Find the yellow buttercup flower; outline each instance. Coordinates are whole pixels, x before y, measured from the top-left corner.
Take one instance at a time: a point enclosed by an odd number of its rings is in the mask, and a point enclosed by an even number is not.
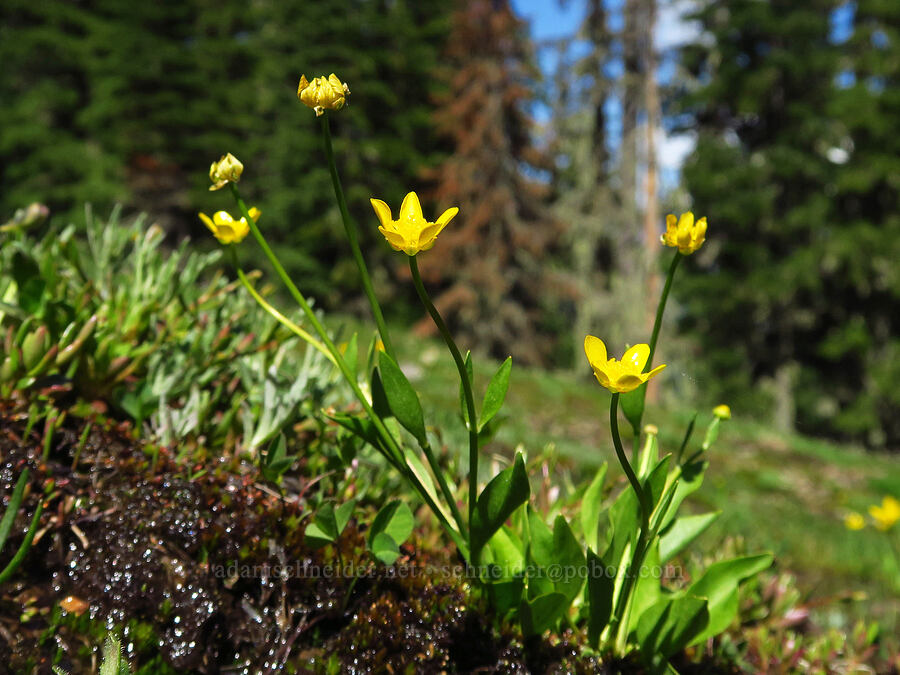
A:
[[[350,93],[348,86],[333,73],[328,77],[316,77],[310,83],[303,74],[299,83],[297,95],[301,102],[314,110],[317,116],[321,116],[326,109],[333,110],[340,110],[345,104],[346,98]]]
[[[389,207],[384,201],[372,198],[370,201],[381,224],[379,231],[384,235],[391,247],[414,257],[418,252],[428,250],[433,247],[437,236],[459,211],[456,207],[445,210],[435,222],[430,222],[424,219],[419,199],[414,191],[406,195],[401,205],[398,220],[394,221]]]
[[[209,175],[213,184],[209,189],[213,191],[220,189],[230,182],[239,182],[243,169],[243,164],[235,157],[230,152],[220,158],[217,162],[213,162],[211,166]]]
[[[900,519],[900,501],[891,496],[884,496],[881,506],[875,505],[870,506],[868,510],[875,522],[875,526],[880,530],[885,531],[891,529]]]
[[[850,530],[862,530],[865,526],[865,519],[860,513],[852,512],[845,516],[844,521],[845,527]]]
[[[707,227],[706,216],[695,222],[693,212],[686,212],[678,218],[673,213],[666,216],[666,232],[661,236],[661,240],[666,246],[678,248],[679,252],[684,255],[688,255],[698,250],[704,244]]]
[[[227,211],[217,211],[212,218],[203,213],[198,214],[200,218],[221,244],[238,243],[244,239],[250,230],[247,220],[243,217],[237,222]],[[249,213],[254,222],[258,221],[261,213],[256,207],[249,208]]]
[[[603,341],[596,337],[590,335],[585,337],[584,347],[586,355],[596,377],[602,386],[614,393],[626,393],[635,389],[665,368],[665,364],[658,366],[646,374],[642,372],[648,360],[650,350],[648,344],[638,344],[627,350],[619,362],[614,358],[607,358],[607,350]]]
[[[723,420],[727,420],[731,419],[731,411],[729,406],[725,404],[720,404],[713,409],[713,415],[719,419]]]

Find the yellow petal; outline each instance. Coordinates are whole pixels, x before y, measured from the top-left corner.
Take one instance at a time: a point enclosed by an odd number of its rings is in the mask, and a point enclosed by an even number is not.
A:
[[[666,217],[666,224],[667,230],[675,229],[677,227],[678,219],[674,214],[668,214]]]
[[[400,234],[382,227],[379,227],[379,231],[383,234],[390,245],[396,250],[403,250],[405,242],[404,238]]]
[[[404,219],[415,222],[419,222],[424,221],[420,202],[416,192],[409,192],[405,197],[401,205],[398,221]]]
[[[642,376],[643,380],[646,381],[655,376],[666,367],[666,364],[661,364],[647,373],[644,373]]]
[[[629,371],[633,370],[637,373],[641,373],[646,365],[650,352],[649,345],[645,344],[636,344],[626,351],[622,358],[622,363],[627,364]]]
[[[212,220],[206,214],[201,212],[202,213],[198,213],[199,218],[202,220],[207,227],[213,234],[217,234],[217,230]]]
[[[225,226],[229,226],[235,221],[232,217],[228,212],[220,210],[215,213],[213,217],[214,222],[218,227]]]
[[[248,212],[254,222],[258,222],[261,215],[261,211],[255,207],[251,207]]]
[[[441,215],[437,220],[436,223],[441,226],[441,229],[449,223],[457,214],[459,210],[458,207],[453,207],[444,211]]]
[[[636,375],[626,374],[621,376],[614,382],[615,390],[621,393],[626,393],[635,389],[641,385],[644,381],[642,378]]]
[[[390,208],[383,200],[371,198],[370,202],[379,220],[384,227],[387,227],[392,221],[392,216]]]
[[[589,335],[585,337],[584,346],[585,352],[589,362],[595,369],[599,367],[604,367],[608,361],[607,356],[607,350],[605,345],[602,340],[594,336]]]
[[[694,223],[694,217],[693,213],[689,211],[681,215],[678,222],[678,231],[689,230],[693,227]]]

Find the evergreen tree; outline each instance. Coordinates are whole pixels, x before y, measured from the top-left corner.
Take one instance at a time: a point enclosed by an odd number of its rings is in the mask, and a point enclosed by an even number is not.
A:
[[[735,401],[764,378],[775,382],[776,421],[812,432],[825,431],[898,447],[898,399],[891,386],[897,367],[897,323],[900,312],[900,287],[896,271],[898,226],[897,141],[890,129],[897,112],[897,9],[890,3],[860,2],[851,45],[834,45],[830,17],[839,4],[836,0],[812,0],[806,3],[710,0],[697,16],[707,37],[685,51],[685,61],[701,86],[683,98],[699,129],[698,146],[685,168],[686,183],[697,210],[709,216],[711,244],[687,262],[695,274],[681,278],[675,289],[689,306],[688,317],[704,347],[703,359],[711,369],[714,394]],[[843,90],[841,83],[852,71],[857,73],[855,87]],[[882,45],[871,36],[879,32],[891,37]]]
[[[558,295],[550,262],[562,230],[543,208],[548,186],[531,178],[533,171],[550,169],[549,155],[535,146],[532,137],[532,123],[524,109],[531,98],[537,76],[522,23],[504,0],[459,2],[445,59],[450,87],[436,116],[438,128],[452,141],[455,152],[436,172],[435,198],[443,205],[459,205],[460,215],[442,233],[434,252],[425,256],[421,265],[424,279],[441,287],[435,303],[464,344],[475,345],[501,357],[511,353],[519,362],[543,363],[552,355],[561,326],[548,324],[548,317],[559,313],[547,309]]]

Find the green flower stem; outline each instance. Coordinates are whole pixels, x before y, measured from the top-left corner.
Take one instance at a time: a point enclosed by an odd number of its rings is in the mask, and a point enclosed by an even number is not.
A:
[[[684,256],[676,250],[666,278],[664,286],[657,308],[649,346],[649,353],[645,368],[645,372],[652,368],[653,360],[665,309],[675,273],[680,262]],[[641,430],[641,419],[643,415],[643,408],[642,406],[640,417],[631,425],[634,433],[633,448],[637,451]],[[645,399],[648,383],[643,383],[639,389],[641,401]]]
[[[682,258],[684,257],[680,252],[676,251],[668,272],[667,276],[657,309],[653,328],[649,345],[650,351],[645,369],[651,369],[652,365],[663,316],[675,273]]]
[[[617,651],[621,653],[624,649],[624,642],[631,602],[632,591],[647,548],[652,506],[624,451],[618,425],[618,411],[619,393],[613,393],[610,408],[610,424],[613,441],[617,457],[638,499],[641,513],[641,526],[636,547],[627,575],[624,580],[610,625],[610,634],[615,634]]]
[[[375,294],[372,282],[364,259],[359,244],[356,226],[350,215],[335,162],[329,122],[327,113],[319,117],[324,149],[328,163],[334,191],[339,207],[345,231],[351,247],[352,253],[360,274],[364,290],[372,309],[373,315],[386,351],[392,359],[397,360],[390,338],[380,305]]]
[[[397,443],[360,389],[355,376],[314,313],[303,295],[292,281],[273,252],[250,214],[246,205],[242,199],[236,185],[232,182],[231,189],[234,198],[254,237],[266,255],[276,272],[306,316],[335,361],[339,369],[388,449],[387,459],[406,477],[439,520],[450,536],[461,550],[466,550],[466,545],[460,534],[448,521],[421,482],[408,465]]]
[[[257,303],[276,320],[320,352],[337,368],[337,363],[334,357],[322,343],[309,333],[289,319],[265,300],[255,289],[238,263],[235,249],[233,245],[229,245],[228,249],[233,267],[234,267],[241,282]]]
[[[469,489],[468,520],[471,534],[471,528],[477,497],[478,463],[479,459],[478,450],[478,435],[477,420],[471,382],[463,358],[440,314],[432,302],[423,284],[418,267],[416,256],[409,256],[409,265],[415,287],[420,299],[440,332],[450,351],[458,371],[466,402],[469,424]]]

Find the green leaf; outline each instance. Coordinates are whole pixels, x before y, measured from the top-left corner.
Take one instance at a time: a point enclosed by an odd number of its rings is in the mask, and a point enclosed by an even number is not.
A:
[[[467,428],[469,427],[468,408],[462,382],[461,381],[459,388],[459,400],[462,417]],[[469,379],[470,387],[473,386],[474,380],[474,376],[471,352],[467,351],[464,362]]]
[[[283,474],[293,463],[296,457],[292,455],[288,456],[286,452],[286,440],[283,433],[279,433],[277,437],[271,442],[266,452],[260,455],[260,465],[261,471],[265,479],[275,483],[279,483]]]
[[[100,669],[100,675],[129,675],[131,670],[123,656],[121,644],[116,638],[108,635],[106,639],[103,651],[103,660]]]
[[[426,491],[440,511],[447,523],[453,523],[454,521],[452,514],[445,503],[442,497],[438,495],[434,482],[430,473],[421,459],[418,453],[412,448],[403,448],[404,456],[408,467],[419,480]],[[450,483],[451,493],[454,487]]]
[[[619,402],[624,415],[631,425],[636,437],[640,434],[642,416],[644,411],[647,382],[637,388],[629,392],[620,395]]]
[[[537,512],[529,505],[527,509],[528,544],[528,559],[535,567],[534,574],[529,575],[528,582],[528,595],[533,598],[548,593],[554,592],[555,588],[553,583],[544,572],[553,562],[553,532],[545,523],[541,514]]]
[[[703,514],[680,517],[674,520],[668,530],[661,535],[659,544],[660,548],[660,557],[661,563],[666,563],[680,553],[695,539],[713,523],[722,512],[711,512]]]
[[[399,545],[391,536],[384,532],[379,532],[369,539],[369,550],[378,560],[386,565],[391,565],[399,558],[400,552]]]
[[[598,546],[600,517],[602,512],[603,488],[608,466],[605,462],[595,474],[593,479],[586,491],[582,500],[580,517],[583,536],[587,547],[592,550],[597,550]]]
[[[394,415],[390,407],[384,385],[378,367],[372,371],[371,380],[372,402],[372,407],[377,416],[383,420]]]
[[[337,535],[340,536],[348,524],[356,504],[356,499],[351,499],[342,504],[334,511],[336,528],[337,528]]]
[[[656,656],[668,657],[680,651],[705,630],[709,622],[709,613],[706,599],[690,595],[681,595],[661,599],[641,614],[635,632],[635,637],[642,653],[648,661],[655,660]]]
[[[509,527],[504,526],[497,531],[488,543],[486,549],[490,549],[492,564],[499,567],[499,577],[493,571],[489,578],[493,579],[508,580],[523,574],[525,567],[525,556],[524,545]]]
[[[501,472],[490,481],[477,499],[471,526],[472,560],[477,564],[479,553],[483,547],[516,509],[527,501],[530,495],[530,487],[522,455],[517,453],[514,464]]]
[[[326,502],[320,506],[316,513],[314,521],[307,526],[305,532],[305,536],[308,543],[315,547],[320,547],[335,542],[339,535],[334,508],[332,502]]]
[[[643,612],[660,600],[662,596],[659,556],[658,539],[648,548],[637,579],[632,587],[632,595],[630,621],[627,630],[628,634],[635,629],[639,619]]]
[[[483,400],[478,427],[479,432],[498,413],[502,406],[508,389],[512,364],[512,358],[508,357],[499,368],[491,380],[488,386]]]
[[[368,417],[356,416],[343,413],[334,413],[332,414],[327,414],[327,417],[365,441],[377,448],[381,448],[380,438],[374,424]]]
[[[18,305],[30,315],[39,315],[43,297],[46,289],[46,283],[41,276],[38,266],[34,260],[29,254],[17,249],[13,254],[12,258],[11,273],[18,286]]]
[[[774,558],[772,554],[766,553],[717,562],[710,566],[699,580],[691,585],[687,593],[708,598],[709,618],[708,627],[693,639],[694,644],[723,632],[734,619],[738,611],[738,587],[741,581],[757,574],[770,566]]]
[[[558,515],[554,523],[553,538],[553,564],[557,566],[560,572],[558,579],[554,579],[555,590],[562,593],[571,603],[580,592],[584,584],[584,576],[582,572],[585,566],[585,554],[564,516]]]
[[[612,611],[615,579],[613,574],[607,574],[607,567],[603,560],[592,550],[588,548],[587,557],[587,599],[589,604],[588,609],[588,635],[589,643],[593,648],[598,649],[599,641],[602,632],[609,622]]]
[[[527,636],[538,635],[553,627],[564,614],[571,604],[568,598],[563,593],[553,592],[536,597],[532,600],[524,599],[521,604],[519,617],[523,633]]]
[[[671,503],[660,527],[660,531],[665,531],[677,515],[678,508],[688,496],[696,491],[701,487],[705,472],[709,462],[697,460],[681,466],[681,474]]]
[[[28,480],[29,470],[25,468],[17,481],[6,510],[0,522],[0,550],[2,550],[10,531],[23,498],[23,494]]]
[[[354,332],[347,344],[343,357],[354,377],[356,376],[358,367],[358,337],[356,332]]]
[[[392,414],[402,426],[410,432],[422,446],[427,445],[427,440],[423,412],[418,396],[410,383],[398,365],[385,351],[379,355],[379,368],[386,398]]]
[[[395,500],[385,505],[376,515],[369,532],[369,548],[376,557],[387,565],[393,564],[399,554],[399,546],[404,543],[413,531],[414,519],[412,512],[405,502]]]

